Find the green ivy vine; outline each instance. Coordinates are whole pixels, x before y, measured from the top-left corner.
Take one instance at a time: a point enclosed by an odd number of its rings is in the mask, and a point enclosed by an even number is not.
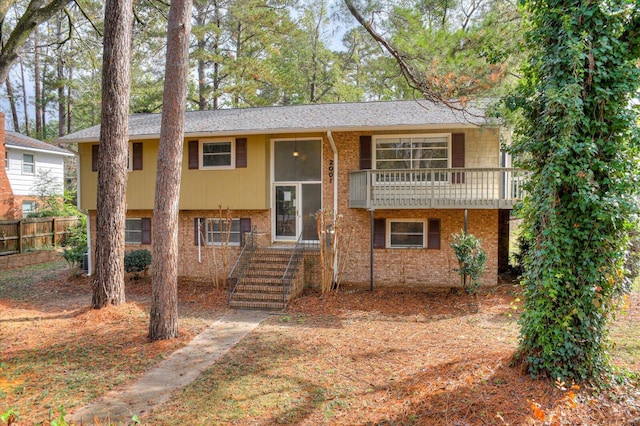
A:
[[[637,212],[639,140],[635,102],[639,85],[638,54],[639,13],[634,2],[625,0],[591,1],[522,0],[522,6],[526,22],[526,42],[529,55],[517,93],[507,103],[521,112],[512,151],[520,165],[532,173],[522,211],[525,233],[531,237],[523,275],[524,311],[520,319],[521,331],[516,360],[525,366],[531,375],[569,382],[598,382],[611,371],[607,330],[609,322],[619,296],[629,289],[624,267],[629,233],[635,226]]]

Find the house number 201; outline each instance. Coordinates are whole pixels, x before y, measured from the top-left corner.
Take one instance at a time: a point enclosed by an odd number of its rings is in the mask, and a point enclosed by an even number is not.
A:
[[[329,160],[329,164],[328,169],[329,183],[331,183],[333,182],[334,172],[334,160]]]

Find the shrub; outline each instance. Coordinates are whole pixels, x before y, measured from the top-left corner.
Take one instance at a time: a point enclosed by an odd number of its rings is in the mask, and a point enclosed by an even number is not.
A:
[[[64,259],[68,262],[70,266],[81,266],[83,258],[83,256],[88,250],[86,230],[86,216],[80,214],[79,216],[80,220],[77,225],[72,226],[67,229],[68,234],[64,243],[65,247],[62,254]]]
[[[152,261],[152,257],[150,252],[146,248],[141,250],[136,250],[125,253],[124,263],[125,271],[129,273],[134,273],[137,278],[140,272],[146,272]]]
[[[475,294],[481,285],[478,278],[483,274],[486,261],[486,252],[482,249],[480,240],[474,235],[461,232],[461,233],[452,235],[453,241],[450,245],[455,254],[459,264],[459,268],[453,269],[460,275],[462,286],[468,294]]]

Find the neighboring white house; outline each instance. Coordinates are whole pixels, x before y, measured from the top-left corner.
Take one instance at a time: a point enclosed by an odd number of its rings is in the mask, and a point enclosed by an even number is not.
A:
[[[63,195],[64,191],[64,157],[73,157],[73,153],[64,149],[12,131],[4,131],[4,171],[10,187],[10,195],[6,190],[0,200],[0,217],[7,219],[23,217],[35,211],[38,194],[34,191],[34,187],[37,182],[42,180],[42,175],[47,175],[46,180],[51,182],[52,187],[48,189],[48,193]]]

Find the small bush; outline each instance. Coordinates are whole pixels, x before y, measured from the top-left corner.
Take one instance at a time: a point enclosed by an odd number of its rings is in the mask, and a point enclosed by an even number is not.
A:
[[[125,253],[125,257],[124,262],[125,271],[129,273],[134,273],[137,278],[141,272],[146,272],[152,261],[152,256],[148,249],[143,249],[141,250],[136,250]]]
[[[459,268],[453,269],[461,276],[461,285],[468,294],[475,294],[481,286],[479,279],[483,273],[486,262],[486,252],[482,249],[480,240],[472,234],[462,233],[452,235],[453,241],[449,246],[453,249],[459,264]]]
[[[79,224],[69,227],[68,230],[69,234],[64,242],[63,257],[72,267],[81,266],[82,264],[83,256],[88,250],[86,230],[86,217],[81,214]]]

